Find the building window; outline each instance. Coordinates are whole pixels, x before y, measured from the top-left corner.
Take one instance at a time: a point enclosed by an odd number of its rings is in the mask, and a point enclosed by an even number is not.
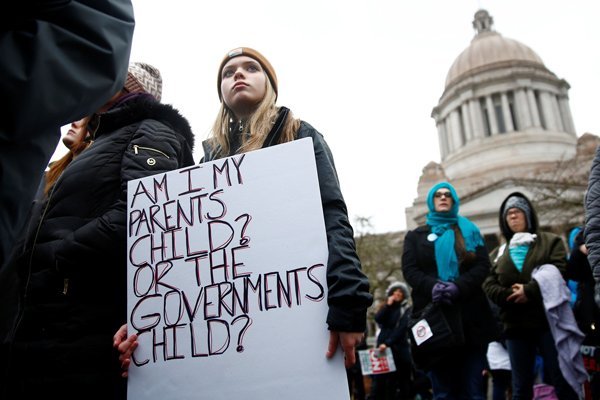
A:
[[[484,136],[487,137],[491,136],[491,132],[490,121],[489,119],[487,106],[485,97],[483,97],[479,99],[480,108],[483,122],[484,132]]]
[[[535,89],[534,93],[536,105],[538,112],[540,123],[543,129],[547,129],[547,125],[545,120],[544,111],[541,103],[540,92],[536,90]]]
[[[504,119],[504,114],[503,112],[501,99],[499,94],[496,94],[492,96],[492,101],[496,118],[499,133],[506,133],[506,127]]]
[[[509,91],[507,96],[508,100],[510,115],[515,132],[516,131],[520,129],[519,123],[518,122],[515,108],[515,104],[514,95],[513,91]]]

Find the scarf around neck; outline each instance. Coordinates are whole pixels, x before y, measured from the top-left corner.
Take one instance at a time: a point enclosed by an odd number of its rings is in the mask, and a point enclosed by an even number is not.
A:
[[[467,252],[475,252],[476,248],[483,245],[483,239],[477,226],[468,219],[458,215],[459,203],[459,199],[453,186],[447,182],[442,182],[433,186],[430,190],[427,197],[427,204],[430,210],[427,216],[426,223],[430,228],[435,237],[430,237],[434,242],[435,259],[439,278],[444,281],[453,281],[458,277],[459,273],[458,259],[455,249],[455,233],[453,227],[456,224],[460,230],[465,242],[465,247]],[[447,212],[435,212],[434,199],[435,192],[442,188],[447,188],[451,193],[453,204],[451,209]]]

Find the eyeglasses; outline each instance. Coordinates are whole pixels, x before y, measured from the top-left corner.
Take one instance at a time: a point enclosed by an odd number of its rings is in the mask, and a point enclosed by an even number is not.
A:
[[[434,194],[435,199],[436,198],[441,198],[443,197],[447,198],[451,198],[451,192],[447,191],[441,192],[439,191]]]
[[[506,214],[508,216],[513,216],[523,214],[524,216],[524,212],[521,210],[517,208],[512,208],[508,210]]]

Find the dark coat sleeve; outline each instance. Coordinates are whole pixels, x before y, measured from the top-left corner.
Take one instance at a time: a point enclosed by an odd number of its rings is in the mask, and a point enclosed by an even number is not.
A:
[[[58,269],[66,272],[72,266],[68,260],[81,260],[105,252],[113,251],[116,243],[123,247],[124,255],[126,243],[127,197],[127,187],[128,181],[177,169],[192,164],[180,161],[187,159],[192,155],[184,156],[182,152],[190,151],[188,146],[184,146],[174,131],[169,127],[155,120],[147,120],[137,127],[123,156],[121,163],[121,190],[114,202],[104,213],[66,236],[59,246],[56,255]],[[133,151],[132,144],[155,149],[166,154],[168,158],[155,153],[151,154]],[[157,160],[151,168],[146,161],[150,155]],[[82,265],[77,264],[78,269]]]
[[[437,273],[433,271],[436,267],[433,260],[430,260],[433,264],[424,265],[419,261],[423,256],[424,251],[418,247],[425,244],[419,242],[419,234],[415,231],[409,231],[405,236],[403,253],[402,258],[402,265],[403,275],[406,281],[412,287],[412,295],[414,303],[414,310],[417,312],[432,301],[432,290],[437,281]],[[418,228],[419,231],[423,228]]]
[[[12,15],[4,8],[3,12],[11,29],[0,33],[0,54],[3,60],[11,60],[0,64],[0,92],[3,98],[11,101],[3,103],[2,126],[8,129],[2,133],[13,138],[23,134],[34,134],[48,127],[58,127],[94,112],[122,87],[126,76],[134,25],[133,10],[130,0],[112,0],[36,1],[24,0],[21,8]]]
[[[494,303],[500,307],[506,306],[508,303],[505,299],[512,294],[512,290],[510,286],[503,286],[500,282],[499,264],[496,259],[489,274],[484,281],[482,286],[484,291],[490,300]],[[504,246],[504,251],[508,253],[508,246]]]
[[[309,125],[303,122],[298,137],[312,137],[316,161],[319,184],[324,216],[329,253],[327,271],[329,311],[327,321],[330,330],[353,332],[364,332],[366,328],[366,312],[373,300],[372,296],[369,292],[369,281],[362,271],[360,261],[356,252],[353,231],[348,219],[347,210],[340,188],[332,154],[322,135]]]
[[[20,0],[3,5],[0,17],[0,91],[3,100],[0,109],[0,210],[0,267],[4,262],[25,219],[38,182],[59,140],[61,126],[93,113],[122,87],[126,76],[134,26],[133,10],[130,0],[107,0],[103,1],[85,0],[46,0],[42,1]]]
[[[585,200],[585,243],[588,250],[588,260],[592,269],[593,275],[597,282],[600,281],[600,147],[598,147],[596,153],[590,172],[587,192]]]

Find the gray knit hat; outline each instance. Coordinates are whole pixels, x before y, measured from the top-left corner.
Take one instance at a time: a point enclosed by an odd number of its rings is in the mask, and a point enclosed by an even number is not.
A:
[[[124,87],[125,90],[131,93],[142,92],[147,93],[155,97],[157,101],[160,101],[162,96],[162,78],[159,70],[156,68],[148,64],[139,62],[136,62],[129,65],[127,78]]]
[[[506,201],[503,212],[503,217],[505,220],[509,210],[512,208],[517,208],[524,212],[526,217],[527,225],[527,229],[531,229],[532,225],[531,220],[531,210],[529,205],[526,199],[520,196],[510,196]]]
[[[408,299],[409,295],[409,291],[408,287],[405,283],[398,281],[391,283],[386,290],[386,292],[387,296],[391,296],[393,292],[397,290],[397,289],[401,289],[404,295],[404,299]]]

